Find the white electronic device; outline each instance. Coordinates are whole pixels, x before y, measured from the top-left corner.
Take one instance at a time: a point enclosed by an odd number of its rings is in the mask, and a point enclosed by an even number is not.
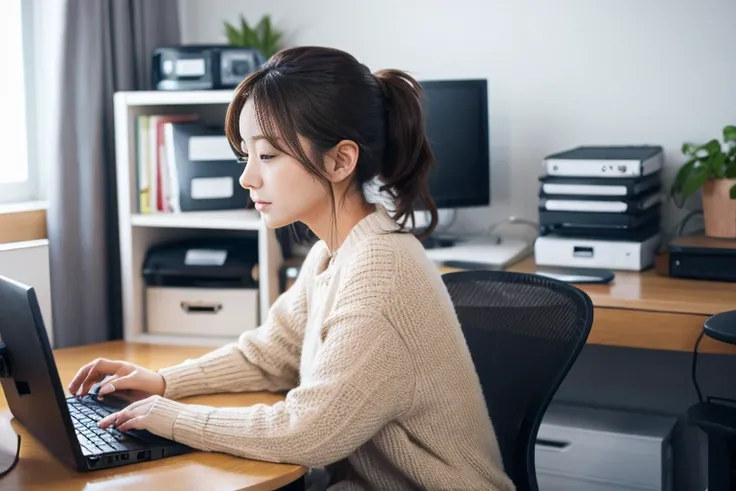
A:
[[[537,238],[534,245],[535,263],[539,266],[549,266],[591,268],[603,268],[615,270],[641,271],[653,265],[656,252],[661,243],[661,234],[656,234],[644,240],[621,240],[578,238],[549,235]]]
[[[454,246],[432,248],[426,249],[428,257],[437,264],[455,267],[466,267],[484,269],[502,269],[524,258],[532,253],[532,243],[524,240],[515,238],[485,237],[486,238],[458,241]]]
[[[546,172],[550,176],[586,177],[609,178],[644,177],[661,170],[664,164],[663,151],[661,146],[583,146],[547,156],[544,160]]]

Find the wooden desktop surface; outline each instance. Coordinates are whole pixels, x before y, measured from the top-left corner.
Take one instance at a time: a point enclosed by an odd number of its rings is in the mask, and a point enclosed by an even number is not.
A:
[[[20,460],[10,473],[0,478],[0,490],[103,491],[133,489],[137,491],[152,490],[242,490],[261,491],[277,489],[299,479],[306,471],[304,467],[255,461],[217,453],[199,452],[111,469],[79,473],[59,461],[14,419],[11,426],[22,438]],[[74,348],[56,350],[54,354],[64,389],[81,366],[97,357],[124,359],[148,368],[155,369],[179,363],[185,359],[200,355],[213,348],[135,344],[117,341]],[[185,402],[218,406],[245,406],[257,403],[273,403],[283,398],[278,394],[232,394],[187,398]],[[0,398],[1,417],[12,418],[3,394]]]
[[[639,273],[635,272],[617,271],[614,281],[608,285],[582,284],[575,285],[589,295],[594,305],[594,323],[588,342],[592,344],[649,349],[691,352],[706,319],[713,314],[736,309],[736,283],[701,281],[664,277],[651,270]],[[704,337],[698,351],[708,353],[736,354],[736,346],[723,343]],[[506,268],[511,271],[534,272],[536,268],[533,258],[529,258]],[[452,268],[440,267],[442,273],[458,271]]]

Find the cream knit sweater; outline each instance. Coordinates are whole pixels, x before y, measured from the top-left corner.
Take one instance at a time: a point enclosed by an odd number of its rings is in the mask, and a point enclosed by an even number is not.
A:
[[[475,490],[506,491],[515,489],[502,468],[502,461],[474,368],[449,296],[436,267],[427,259],[421,244],[412,234],[404,233],[386,211],[381,207],[356,225],[331,262],[323,241],[311,249],[296,283],[274,303],[263,327],[242,334],[238,341],[181,364],[160,370],[166,381],[166,392],[148,415],[153,432],[198,449],[227,453],[248,458],[328,468],[332,476],[332,490]],[[215,408],[173,401],[197,393],[264,391],[288,391],[285,400],[274,405],[232,408]]]

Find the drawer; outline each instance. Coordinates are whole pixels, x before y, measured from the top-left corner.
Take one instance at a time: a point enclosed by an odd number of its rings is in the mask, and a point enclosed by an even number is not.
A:
[[[538,433],[535,458],[537,472],[568,478],[575,482],[587,482],[611,483],[623,489],[632,488],[666,490],[671,485],[672,465],[672,453],[670,437],[676,423],[676,418],[649,415],[640,413],[589,408],[580,406],[552,405],[546,413]]]
[[[236,337],[246,330],[255,329],[258,325],[259,314],[258,310],[259,300],[258,290],[242,288],[232,289],[208,288],[154,287],[147,287],[146,292],[146,323],[148,333],[225,337]]]

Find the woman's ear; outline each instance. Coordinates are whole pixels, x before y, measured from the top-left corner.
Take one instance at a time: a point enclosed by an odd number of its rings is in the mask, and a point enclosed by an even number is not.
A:
[[[325,154],[325,169],[331,182],[338,183],[343,181],[352,175],[356,167],[359,155],[359,148],[357,144],[350,140],[343,140]]]

